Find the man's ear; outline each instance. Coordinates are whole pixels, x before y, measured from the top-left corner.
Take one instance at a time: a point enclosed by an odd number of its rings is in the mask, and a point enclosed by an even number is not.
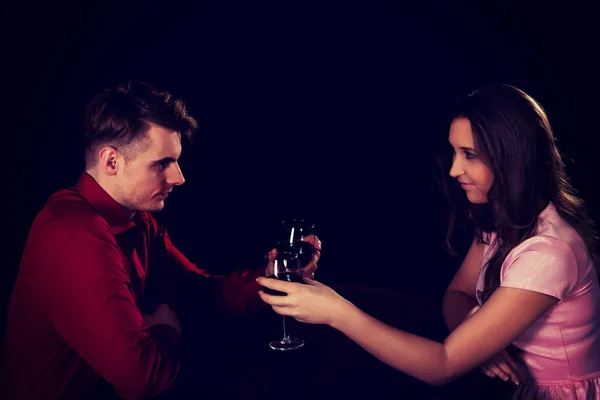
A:
[[[101,149],[98,154],[99,158],[99,162],[98,163],[103,172],[107,175],[111,176],[116,175],[119,167],[120,159],[120,155],[117,149],[111,146],[106,146]]]

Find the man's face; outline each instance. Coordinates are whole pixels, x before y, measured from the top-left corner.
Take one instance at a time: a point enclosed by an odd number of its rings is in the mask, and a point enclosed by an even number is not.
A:
[[[165,199],[174,186],[182,185],[185,181],[177,161],[181,153],[181,137],[179,133],[150,123],[150,128],[147,134],[147,142],[142,151],[135,158],[125,162],[121,154],[121,164],[125,166],[117,172],[117,179],[116,200],[123,206],[132,211],[159,211],[163,209]]]

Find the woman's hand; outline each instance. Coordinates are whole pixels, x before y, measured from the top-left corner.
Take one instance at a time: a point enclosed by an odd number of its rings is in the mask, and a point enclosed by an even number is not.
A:
[[[522,372],[512,358],[508,352],[504,349],[488,360],[481,365],[480,368],[485,375],[491,378],[498,377],[503,380],[506,381],[510,380],[517,385],[519,385],[522,379]],[[469,318],[479,310],[481,306],[475,306],[468,314],[465,319]]]
[[[491,378],[498,377],[505,381],[510,380],[517,385],[521,382],[521,375],[522,373],[512,358],[506,350],[502,350],[497,354],[487,361],[483,363],[480,367],[484,374]]]
[[[290,316],[301,322],[313,324],[326,324],[330,325],[340,318],[343,318],[344,312],[351,304],[331,288],[317,281],[304,278],[305,284],[288,282],[267,278],[258,278],[257,281],[261,285],[274,290],[286,293],[288,294],[284,296],[270,295],[261,290],[259,294],[263,301],[271,305],[274,311],[279,314]]]

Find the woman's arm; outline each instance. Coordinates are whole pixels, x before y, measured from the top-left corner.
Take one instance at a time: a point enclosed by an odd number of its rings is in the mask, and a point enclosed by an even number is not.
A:
[[[322,324],[328,324],[339,330],[383,362],[416,378],[433,385],[440,385],[457,378],[479,365],[506,347],[519,336],[559,300],[555,297],[528,290],[499,287],[479,310],[459,326],[441,343],[411,334],[389,326],[364,313],[327,286],[315,281],[306,280],[307,285],[279,281],[274,279],[258,278],[259,283],[272,289],[288,293],[288,296],[272,296],[260,291],[261,298],[272,306],[277,313],[292,316],[302,322]]]
[[[480,309],[480,310],[461,324],[441,343],[411,334],[386,325],[349,304],[341,315],[331,325],[342,332],[380,360],[416,378],[433,385],[441,385],[459,377],[476,367],[509,345],[559,300],[544,294],[526,290],[500,287]]]
[[[483,259],[484,244],[480,244],[473,240],[469,250],[461,265],[449,285],[444,296],[443,303],[443,316],[450,331],[453,331],[478,306],[475,296],[477,282]]]

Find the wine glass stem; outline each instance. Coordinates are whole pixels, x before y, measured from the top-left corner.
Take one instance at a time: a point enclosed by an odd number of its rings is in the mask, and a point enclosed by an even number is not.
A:
[[[289,337],[286,330],[286,318],[287,317],[283,316],[283,339],[284,341],[288,341],[289,339]]]

